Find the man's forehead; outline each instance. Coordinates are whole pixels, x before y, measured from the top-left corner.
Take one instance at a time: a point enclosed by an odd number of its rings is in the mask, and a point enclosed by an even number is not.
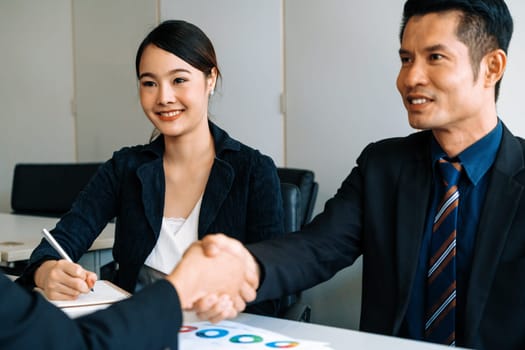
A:
[[[433,33],[437,36],[441,36],[445,33],[456,33],[462,13],[460,11],[454,10],[453,11],[433,12],[421,15],[414,15],[409,19],[403,32],[402,41],[406,39],[407,35],[411,36],[417,34],[423,34],[426,36],[432,36]],[[422,32],[422,28],[432,29]]]

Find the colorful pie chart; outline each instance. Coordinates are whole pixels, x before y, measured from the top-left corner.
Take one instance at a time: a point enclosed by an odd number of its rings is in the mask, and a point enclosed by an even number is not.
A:
[[[299,346],[299,343],[295,341],[276,341],[268,343],[265,345],[270,348],[276,348],[280,349],[293,348]]]
[[[254,343],[258,343],[263,341],[263,338],[259,336],[255,335],[247,334],[240,334],[230,338],[230,342],[235,343],[241,343],[245,344]]]
[[[193,326],[184,325],[182,326],[181,327],[179,331],[181,333],[185,333],[194,331],[198,329],[197,327]]]
[[[211,328],[207,329],[204,329],[200,331],[196,332],[196,336],[203,338],[218,338],[226,336],[228,333],[228,331],[223,329],[215,328]]]

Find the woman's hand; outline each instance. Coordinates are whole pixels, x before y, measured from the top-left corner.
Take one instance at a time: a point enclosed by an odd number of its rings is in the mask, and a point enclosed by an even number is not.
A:
[[[82,293],[88,293],[94,285],[97,278],[97,274],[83,269],[80,265],[63,260],[50,260],[45,262],[36,270],[34,279],[36,286],[42,290],[47,298],[51,300],[74,300]]]

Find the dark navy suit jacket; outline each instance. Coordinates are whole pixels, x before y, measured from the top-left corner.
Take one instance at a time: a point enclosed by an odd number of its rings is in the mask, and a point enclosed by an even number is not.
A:
[[[4,350],[41,349],[65,350],[80,349],[177,349],[178,333],[182,320],[182,315],[179,300],[175,289],[169,282],[162,280],[142,290],[131,298],[116,304],[107,309],[73,320],[57,308],[48,302],[38,293],[30,293],[0,274],[0,348]]]
[[[355,167],[332,199],[327,202],[323,213],[319,214],[303,231],[288,235],[280,240],[259,243],[247,246],[261,264],[264,278],[258,292],[258,300],[283,294],[288,294],[311,287],[328,279],[341,269],[352,264],[358,256],[363,255],[362,303],[360,328],[365,331],[399,336],[413,285],[432,188],[432,169],[430,153],[431,132],[422,131],[403,138],[389,139],[369,145],[361,154]],[[504,126],[501,144],[489,176],[487,191],[476,236],[465,308],[464,343],[457,345],[482,349],[525,349],[525,233],[525,140],[513,136]]]
[[[156,243],[160,232],[164,208],[165,182],[162,159],[164,148],[163,138],[159,137],[150,144],[124,148],[114,153],[112,159],[104,163],[75,201],[70,211],[61,218],[52,234],[75,262],[85,253],[110,219],[116,217],[116,228],[113,255],[119,267],[114,283],[131,292],[134,291],[139,270]],[[251,243],[283,235],[283,213],[280,183],[274,163],[270,158],[230,137],[226,132],[210,122],[210,130],[214,140],[216,155],[202,201],[198,227],[199,239],[209,233],[222,232],[245,243]],[[17,282],[32,287],[34,270],[45,259],[59,259],[57,253],[45,240],[32,253],[27,271]],[[271,313],[276,310],[268,310],[264,313]]]

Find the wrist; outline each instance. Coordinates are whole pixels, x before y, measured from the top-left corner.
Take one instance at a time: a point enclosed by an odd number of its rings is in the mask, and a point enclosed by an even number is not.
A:
[[[167,276],[166,278],[173,286],[176,290],[179,297],[180,303],[183,309],[190,309],[195,301],[199,299],[204,296],[204,292],[199,290],[199,285],[198,276],[195,276],[193,273],[184,275],[183,271],[177,268],[177,269]]]
[[[42,263],[35,271],[34,276],[34,282],[36,286],[42,289],[44,288],[45,282],[50,270],[56,265],[57,261],[55,260],[47,260]]]

